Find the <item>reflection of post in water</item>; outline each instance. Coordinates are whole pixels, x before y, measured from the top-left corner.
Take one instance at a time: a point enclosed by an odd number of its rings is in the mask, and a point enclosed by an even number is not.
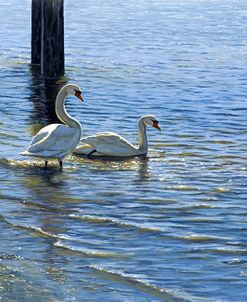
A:
[[[54,79],[47,79],[39,75],[38,69],[34,66],[31,66],[30,69],[31,76],[30,87],[30,101],[32,102],[34,110],[30,116],[32,120],[32,124],[40,124],[40,126],[44,126],[56,122],[60,122],[57,117],[55,111],[55,102],[58,91],[68,82],[65,77]]]

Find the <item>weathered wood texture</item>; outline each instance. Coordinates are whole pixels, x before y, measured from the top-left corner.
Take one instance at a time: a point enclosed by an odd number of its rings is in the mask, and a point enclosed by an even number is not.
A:
[[[40,64],[40,73],[45,76],[51,78],[55,78],[64,75],[64,0],[32,0],[32,64]]]
[[[55,77],[60,76],[64,74],[64,25],[63,0],[42,0],[42,8],[41,41],[41,74],[50,77]]]
[[[39,0],[32,0],[32,9],[31,24],[32,36],[31,45],[32,49],[31,56],[31,63],[36,65],[40,65],[41,44],[41,1]]]

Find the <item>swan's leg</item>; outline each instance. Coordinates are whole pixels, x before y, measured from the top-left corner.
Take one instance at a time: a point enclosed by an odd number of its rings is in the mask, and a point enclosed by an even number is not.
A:
[[[91,158],[89,157],[94,153],[98,151],[95,149],[93,150],[89,153],[87,154],[87,158]]]
[[[59,160],[59,165],[61,170],[63,168],[63,164],[62,160]]]
[[[45,166],[43,167],[47,168],[48,162],[49,161],[45,160]]]

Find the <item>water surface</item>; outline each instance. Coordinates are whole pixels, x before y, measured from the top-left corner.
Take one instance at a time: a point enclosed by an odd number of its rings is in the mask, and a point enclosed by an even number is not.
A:
[[[127,1],[118,4],[114,1],[65,1],[66,41],[66,75],[69,82],[79,84],[84,91],[85,101],[82,105],[71,97],[67,103],[68,112],[82,123],[84,136],[100,131],[114,131],[137,143],[137,120],[143,114],[155,114],[161,122],[162,132],[148,128],[149,150],[148,157],[122,160],[87,159],[75,156],[68,157],[61,173],[54,161],[47,170],[42,168],[44,162],[22,157],[17,154],[25,149],[34,134],[43,126],[55,121],[53,101],[56,88],[63,84],[66,78],[55,84],[45,81],[30,66],[30,1],[8,1],[0,4],[1,27],[0,32],[0,98],[1,102],[0,159],[1,194],[0,223],[1,230],[0,261],[0,296],[2,301],[88,301],[127,302],[186,301],[246,301],[247,256],[246,241],[247,119],[246,86],[246,21],[247,3],[241,0],[211,1],[180,0],[172,1]]]

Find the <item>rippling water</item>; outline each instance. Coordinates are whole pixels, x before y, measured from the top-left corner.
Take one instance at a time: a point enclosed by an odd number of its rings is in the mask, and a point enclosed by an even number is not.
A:
[[[0,4],[1,27],[0,32],[0,98],[1,102],[0,159],[1,194],[0,223],[1,230],[0,261],[0,301],[101,301],[185,301],[246,301],[247,259],[246,223],[247,137],[246,24],[247,2],[240,0],[176,0],[160,1],[128,0],[123,3],[112,1],[65,1],[66,25],[66,74],[69,82],[80,84],[84,91],[85,101],[82,105],[70,97],[67,104],[68,112],[82,122],[84,135],[107,130],[118,132],[133,142],[137,142],[137,120],[143,114],[155,114],[161,122],[162,132],[148,128],[149,157],[120,160],[87,159],[70,155],[60,173],[55,162],[46,170],[42,168],[43,162],[18,155],[28,144],[32,136],[43,126],[55,120],[52,100],[59,85],[45,81],[29,66],[30,54],[30,32],[29,28],[30,2],[10,0]]]

